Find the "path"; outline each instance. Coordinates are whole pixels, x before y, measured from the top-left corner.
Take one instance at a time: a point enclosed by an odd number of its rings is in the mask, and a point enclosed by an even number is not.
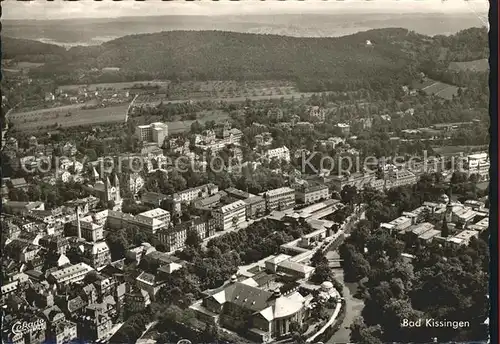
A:
[[[306,342],[311,342],[320,335],[328,328],[333,325],[340,311],[342,306],[342,302],[339,300],[334,311],[334,312],[328,322],[315,334],[312,337],[308,338]]]
[[[334,269],[335,277],[339,282],[343,284],[343,291],[345,303],[345,317],[341,325],[336,333],[329,339],[327,343],[331,344],[336,343],[350,343],[350,332],[349,327],[353,322],[356,317],[361,315],[361,312],[364,306],[364,301],[355,297],[354,295],[357,290],[357,285],[352,283],[345,283],[344,278],[343,269]]]

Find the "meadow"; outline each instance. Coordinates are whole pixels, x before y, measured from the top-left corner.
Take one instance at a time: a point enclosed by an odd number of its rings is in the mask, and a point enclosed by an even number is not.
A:
[[[21,113],[16,113],[9,116],[9,120],[17,130],[26,131],[32,131],[55,128],[64,128],[87,125],[95,125],[107,123],[123,122],[125,121],[129,103],[120,105],[90,109],[84,109],[82,104],[78,104],[49,109],[45,109]]]
[[[449,66],[448,67],[450,70],[459,72],[460,71],[470,71],[483,72],[488,71],[489,67],[489,64],[487,59],[480,59],[478,60],[462,62],[451,62]]]

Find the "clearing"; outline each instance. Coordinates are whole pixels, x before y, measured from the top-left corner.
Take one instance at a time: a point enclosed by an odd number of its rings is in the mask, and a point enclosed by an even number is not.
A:
[[[488,59],[481,59],[477,60],[462,62],[451,62],[447,69],[458,72],[461,71],[466,71],[485,72],[489,70],[489,66]]]
[[[433,95],[438,96],[444,99],[451,100],[454,96],[458,95],[458,87],[444,83],[439,81],[435,81],[431,79],[427,79],[420,82],[416,82],[413,84],[413,88],[418,89],[424,92],[428,95]]]
[[[9,117],[9,121],[14,125],[16,129],[30,131],[60,127],[64,128],[78,126],[91,125],[118,122],[125,122],[129,104],[128,103],[120,105],[90,109],[83,109],[83,104],[78,104],[49,109],[45,109],[13,114]]]

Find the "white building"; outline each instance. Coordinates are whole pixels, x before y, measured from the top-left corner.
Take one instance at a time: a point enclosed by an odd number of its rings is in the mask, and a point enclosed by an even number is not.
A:
[[[246,203],[241,200],[220,207],[212,211],[212,215],[216,221],[216,225],[219,229],[224,231],[229,230],[238,226],[245,221],[246,217]]]
[[[284,160],[288,162],[290,161],[290,153],[289,149],[285,146],[273,149],[269,149],[265,154],[266,158],[270,160],[276,158],[280,160]]]
[[[338,122],[337,127],[341,134],[348,135],[350,132],[350,125],[345,123],[339,123]]]
[[[469,176],[473,174],[478,174],[481,181],[485,181],[489,180],[489,173],[490,163],[489,158],[487,153],[480,153],[476,154],[472,154],[467,157],[467,168]]]
[[[148,125],[141,125],[136,127],[136,134],[141,142],[154,142],[160,147],[162,146],[164,141],[168,136],[168,125],[164,123],[159,122],[155,122]]]
[[[272,211],[278,209],[283,210],[295,207],[295,190],[289,187],[283,187],[277,189],[269,190],[264,194],[266,202],[266,207],[268,211]]]
[[[199,198],[207,197],[213,195],[218,192],[218,186],[214,184],[210,183],[205,185],[204,185],[185,190],[181,191],[173,195],[179,197],[180,201],[185,203],[194,201]]]
[[[389,174],[389,178],[386,182],[386,183],[385,187],[388,189],[406,185],[412,185],[417,183],[417,179],[416,175],[411,172],[407,170],[394,170],[387,173]]]
[[[84,278],[89,272],[95,269],[82,262],[75,265],[70,266],[53,272],[49,275],[48,279],[53,281],[58,284],[66,284],[80,281],[84,279]]]

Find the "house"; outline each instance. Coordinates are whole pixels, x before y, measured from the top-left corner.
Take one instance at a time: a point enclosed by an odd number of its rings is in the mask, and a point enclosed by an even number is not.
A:
[[[11,179],[9,185],[10,183],[10,188],[15,189],[19,189],[26,190],[28,187],[28,185],[25,179],[23,178],[13,178],[15,179]]]
[[[42,248],[41,246],[32,244],[28,242],[19,239],[15,239],[8,243],[5,247],[5,253],[10,257],[16,261],[26,263],[33,261],[35,259]]]
[[[137,287],[146,291],[149,295],[152,300],[154,300],[156,294],[165,284],[165,282],[160,280],[160,279],[150,273],[142,272],[136,279],[136,283]]]
[[[141,202],[145,205],[156,207],[160,207],[162,202],[167,199],[168,199],[168,196],[160,193],[152,192],[144,192],[141,197]]]
[[[148,292],[139,288],[135,287],[125,294],[124,298],[124,302],[128,311],[133,312],[137,312],[144,311],[148,307],[151,302]]]

